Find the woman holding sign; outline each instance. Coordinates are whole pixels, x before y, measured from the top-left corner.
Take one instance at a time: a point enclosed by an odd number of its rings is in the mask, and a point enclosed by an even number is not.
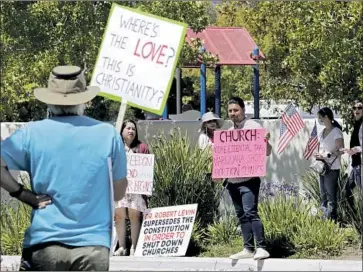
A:
[[[132,243],[130,251],[130,256],[134,255],[141,226],[141,215],[147,208],[147,197],[139,194],[126,194],[124,198],[117,203],[115,211],[115,222],[117,235],[119,243],[119,249],[113,254],[116,256],[126,256],[126,243],[125,239],[126,233],[126,217],[128,211],[131,227],[131,241]],[[147,145],[138,139],[138,135],[137,126],[135,122],[131,120],[125,120],[122,125],[121,130],[121,135],[125,145],[125,151],[128,152],[148,154],[150,153]]]
[[[260,177],[241,177],[239,178],[228,178],[226,187],[228,190],[235,208],[241,227],[244,243],[244,247],[242,251],[230,256],[231,259],[253,258],[257,260],[268,258],[270,256],[265,247],[264,227],[258,214],[258,199],[261,181]],[[236,129],[260,129],[262,128],[260,124],[246,117],[244,101],[238,97],[232,97],[228,102],[228,116],[233,122],[234,126],[230,128],[231,130]],[[271,153],[271,146],[268,141],[271,135],[268,132],[265,137],[267,146],[266,151],[268,157]],[[255,248],[255,238],[256,240],[256,251]],[[214,180],[218,182],[223,180]]]

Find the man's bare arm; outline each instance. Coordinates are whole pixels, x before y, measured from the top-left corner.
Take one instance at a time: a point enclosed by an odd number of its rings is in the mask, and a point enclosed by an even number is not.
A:
[[[10,173],[8,169],[5,161],[1,157],[1,187],[8,191],[11,196],[16,198],[21,201],[29,205],[35,209],[43,208],[50,204],[51,204],[51,198],[46,195],[37,195],[30,191],[24,188],[24,186],[18,183],[13,177]]]
[[[123,179],[116,181],[113,182],[114,200],[115,201],[120,201],[125,195],[128,184],[127,178],[123,178]]]
[[[15,192],[19,190],[21,186],[20,185],[13,177],[10,173],[4,160],[1,157],[1,187],[3,188],[10,193],[11,193]]]

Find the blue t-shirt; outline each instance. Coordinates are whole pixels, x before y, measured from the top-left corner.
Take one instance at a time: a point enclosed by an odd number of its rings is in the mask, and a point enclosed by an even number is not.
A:
[[[17,131],[8,138],[1,142],[1,155],[10,170],[20,170],[29,172],[33,191],[38,194],[46,194],[50,196],[53,202],[44,209],[32,210],[31,223],[25,234],[24,241],[24,248],[44,242],[58,242],[73,246],[104,246],[110,248],[112,225],[113,221],[111,207],[113,196],[111,196],[108,158],[111,158],[113,181],[121,180],[127,176],[125,148],[120,135],[113,126],[84,116],[69,116],[65,117],[57,117],[35,122],[29,122],[27,126]]]

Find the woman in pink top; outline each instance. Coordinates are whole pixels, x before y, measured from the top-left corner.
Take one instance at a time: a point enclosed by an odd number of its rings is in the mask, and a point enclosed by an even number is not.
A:
[[[132,243],[130,251],[130,256],[134,255],[141,226],[141,215],[147,208],[147,197],[139,194],[126,194],[123,199],[116,203],[115,216],[115,222],[117,235],[119,243],[119,249],[113,254],[116,256],[126,256],[126,250],[125,238],[126,232],[126,222],[127,212],[130,220],[131,228],[131,241]],[[135,122],[131,120],[125,120],[121,128],[121,135],[125,145],[125,151],[127,152],[149,154],[149,147],[138,139],[138,135],[137,126]]]

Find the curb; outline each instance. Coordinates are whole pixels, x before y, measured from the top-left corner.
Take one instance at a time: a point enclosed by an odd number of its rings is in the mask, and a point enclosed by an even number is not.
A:
[[[239,260],[233,260],[226,258],[208,258],[186,257],[112,257],[110,264],[110,271],[362,271],[362,261],[340,260],[321,260],[299,259],[270,259],[259,261],[255,261],[251,259]],[[18,270],[20,260],[20,256],[2,256],[1,271],[14,271]]]

